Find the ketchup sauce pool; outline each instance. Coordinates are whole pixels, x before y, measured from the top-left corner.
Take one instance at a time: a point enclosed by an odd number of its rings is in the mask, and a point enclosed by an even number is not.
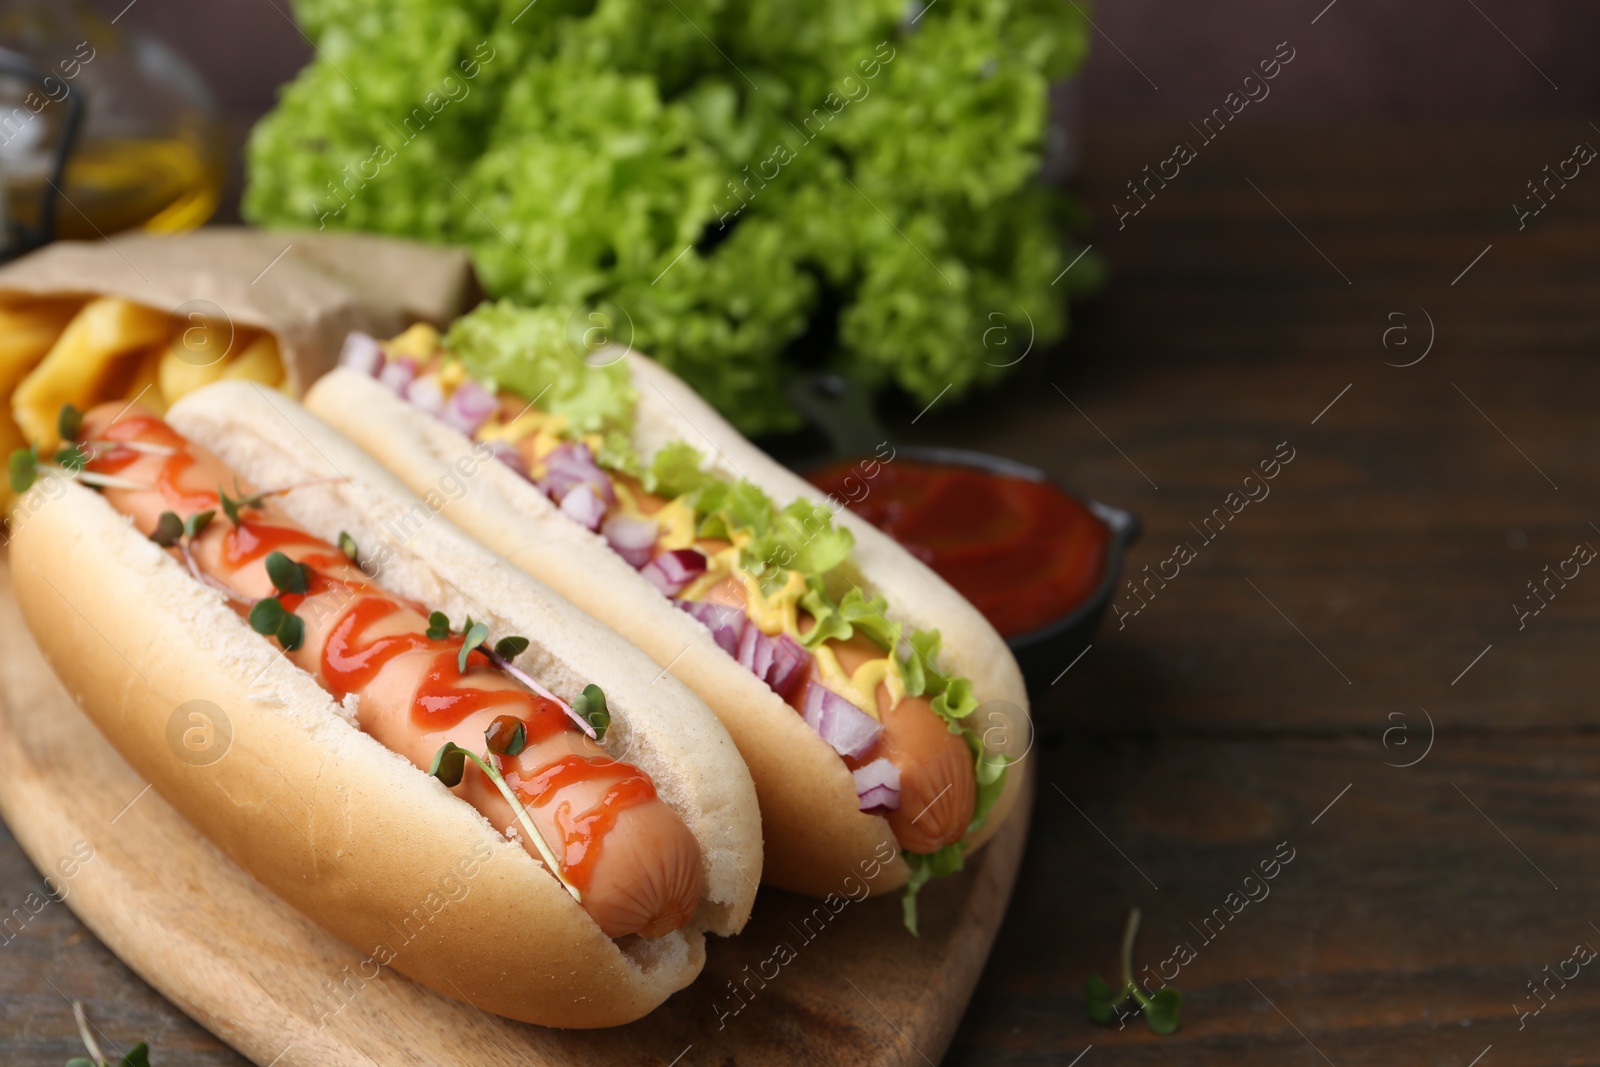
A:
[[[879,464],[872,478],[861,473],[865,464],[854,461],[838,463],[807,474],[807,480],[889,535],[940,575],[975,606],[1005,638],[1034,631],[1065,615],[1093,594],[1103,575],[1112,533],[1085,505],[1048,482],[994,473],[976,467],[901,459]]]

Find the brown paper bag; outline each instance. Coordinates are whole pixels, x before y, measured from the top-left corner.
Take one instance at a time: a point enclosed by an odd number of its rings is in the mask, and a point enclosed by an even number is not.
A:
[[[136,399],[159,412],[184,393],[218,377],[247,377],[298,395],[336,363],[346,335],[354,329],[387,338],[420,321],[443,327],[481,296],[464,251],[367,235],[263,232],[239,228],[211,228],[180,236],[124,235],[98,242],[58,242],[0,268],[0,457],[31,444],[47,456],[57,443],[57,421],[64,404],[83,410],[100,401]],[[0,513],[10,503],[10,487],[0,478]]]
[[[419,320],[442,326],[464,311],[478,293],[465,251],[369,235],[253,231],[238,227],[214,227],[179,236],[121,235],[104,242],[58,242],[0,268],[0,306],[41,297],[86,297],[110,295],[183,318],[198,302],[210,302],[232,324],[268,332],[277,338],[291,390],[297,395],[335,364],[346,334],[353,329],[388,337]]]

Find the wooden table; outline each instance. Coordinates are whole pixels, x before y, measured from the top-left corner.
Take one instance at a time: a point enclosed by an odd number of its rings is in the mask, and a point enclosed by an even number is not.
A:
[[[1002,393],[959,409],[943,401],[912,428],[915,405],[888,413],[897,435],[993,450],[1046,466],[1086,492],[1140,511],[1148,530],[1130,558],[1145,602],[1128,590],[1089,652],[1036,698],[1040,792],[1021,882],[986,975],[947,1060],[952,1064],[1533,1065],[1600,1061],[1600,968],[1588,966],[1538,1004],[1526,983],[1554,974],[1581,941],[1600,946],[1600,854],[1587,843],[1600,834],[1599,574],[1568,560],[1585,541],[1600,547],[1599,315],[1600,178],[1582,173],[1519,232],[1511,206],[1529,181],[1599,135],[1582,122],[1479,128],[1268,128],[1246,115],[1120,229],[1111,206],[1144,166],[1166,159],[1183,126],[1090,131],[1082,192],[1099,220],[1090,238],[1113,272],[1110,289],[1084,309],[1063,353],[1032,353]],[[9,1063],[60,1065],[75,1049],[67,997],[81,998],[115,1040],[151,1039],[159,1066],[242,1063],[131,975],[55,903],[0,946],[0,1055]],[[1114,981],[1123,916],[1135,904],[1145,913],[1135,964],[1173,972],[1180,942],[1192,953],[1173,982],[1187,995],[1180,1034],[1158,1039],[1135,1019],[1122,1031],[1085,1022],[1082,983],[1094,972]],[[40,878],[8,837],[0,841],[0,906],[18,907]],[[1245,477],[1292,448],[1270,483]],[[1292,853],[1268,882],[1259,864]],[[1169,563],[1183,541],[1194,558]]]

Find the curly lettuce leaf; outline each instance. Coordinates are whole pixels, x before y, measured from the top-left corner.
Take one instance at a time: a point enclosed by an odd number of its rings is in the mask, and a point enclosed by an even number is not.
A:
[[[716,484],[720,480],[714,473],[701,469],[705,458],[695,447],[683,441],[673,441],[658,452],[644,472],[642,483],[646,491],[672,499]]]
[[[525,308],[504,301],[483,305],[455,321],[446,336],[444,345],[458,356],[474,378],[508,388],[549,412],[566,415],[571,432],[625,433],[632,425],[637,396],[626,361],[594,366],[583,358],[583,348],[569,343],[567,324],[571,315],[556,307]]]
[[[962,870],[964,866],[964,850],[962,844],[958,842],[930,854],[903,852],[902,856],[911,869],[911,876],[906,885],[902,900],[904,924],[912,936],[919,936],[917,897],[924,885],[933,878],[946,877]]]
[[[903,0],[821,0],[801,7],[740,0],[539,0],[297,0],[294,8],[317,53],[250,136],[244,214],[262,226],[370,231],[467,246],[488,292],[581,318],[599,310],[607,338],[651,352],[747,433],[793,428],[800,418],[785,398],[786,379],[800,357],[824,357],[874,388],[896,385],[926,402],[947,388],[954,398],[1004,376],[1028,344],[1048,345],[1067,329],[1063,296],[1093,283],[1101,267],[1092,255],[1060,275],[1079,250],[1063,238],[1083,223],[1068,197],[1038,181],[1049,132],[1047,86],[1080,66],[1090,33],[1084,6],[1049,0],[943,0],[908,20]],[[801,352],[822,320],[838,310],[838,331],[828,350]]]

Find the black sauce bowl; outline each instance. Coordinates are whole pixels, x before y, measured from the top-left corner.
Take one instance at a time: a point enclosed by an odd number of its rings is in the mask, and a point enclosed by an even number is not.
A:
[[[1097,628],[1113,598],[1124,567],[1127,550],[1143,530],[1137,514],[1082,495],[1039,468],[1001,456],[961,448],[898,445],[893,456],[925,463],[963,466],[993,474],[1049,484],[1078,501],[1106,525],[1110,534],[1100,576],[1093,592],[1051,623],[1006,639],[1023,672],[1030,692],[1037,695],[1059,680],[1090,645]],[[790,398],[831,443],[828,455],[792,465],[802,474],[836,462],[870,456],[888,439],[872,412],[868,398],[838,374],[819,374],[799,380],[790,391]]]

